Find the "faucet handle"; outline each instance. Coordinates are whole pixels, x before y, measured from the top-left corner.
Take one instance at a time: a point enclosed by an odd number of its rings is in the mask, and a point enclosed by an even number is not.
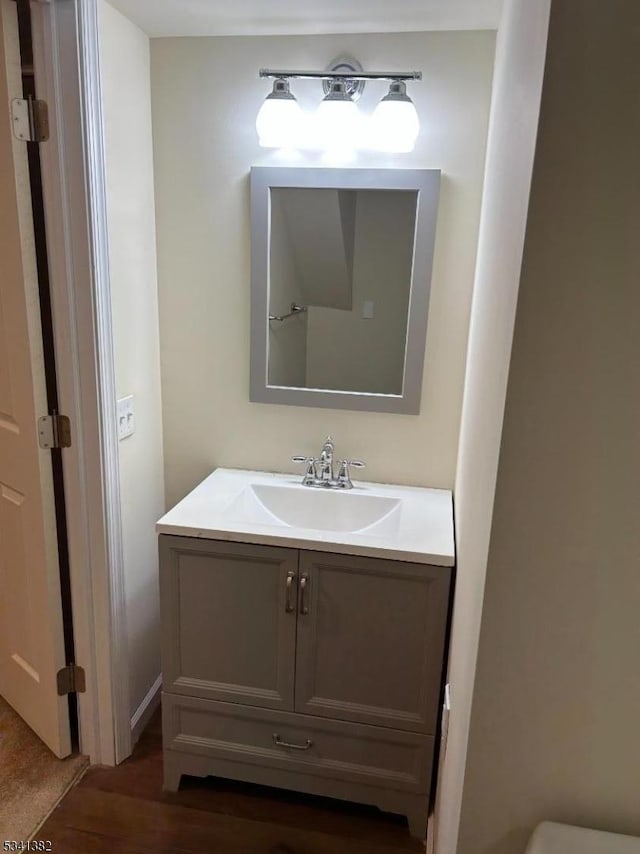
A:
[[[314,482],[316,478],[316,472],[315,468],[316,462],[316,458],[299,455],[296,455],[291,458],[292,462],[299,463],[303,463],[307,465],[306,471],[302,481],[303,485],[308,485]]]
[[[353,484],[351,480],[350,471],[350,467],[359,468],[363,468],[367,465],[363,462],[358,460],[342,460],[340,462],[339,473],[336,482],[336,487],[344,489],[349,489],[353,488]]]

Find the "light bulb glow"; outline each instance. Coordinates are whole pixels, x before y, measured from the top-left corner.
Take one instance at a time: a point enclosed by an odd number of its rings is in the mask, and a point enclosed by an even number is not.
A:
[[[327,150],[352,150],[358,147],[361,141],[362,123],[360,112],[356,105],[345,92],[344,84],[340,82],[333,82],[331,92],[325,97],[316,110],[314,118],[315,131],[318,143]]]
[[[260,146],[265,148],[296,147],[299,138],[302,119],[302,112],[296,100],[282,100],[274,99],[265,101],[262,105],[256,119],[256,129],[258,134]]]
[[[414,104],[406,94],[406,86],[401,82],[393,82],[390,88],[390,92],[377,106],[371,118],[369,130],[372,147],[378,150],[388,152],[405,153],[413,150],[420,128],[418,114]]]
[[[256,129],[258,134],[260,146],[268,148],[295,147],[299,141],[303,119],[303,113],[295,97],[290,93],[288,80],[277,79],[274,84],[272,93],[266,98],[260,109],[256,118]]]

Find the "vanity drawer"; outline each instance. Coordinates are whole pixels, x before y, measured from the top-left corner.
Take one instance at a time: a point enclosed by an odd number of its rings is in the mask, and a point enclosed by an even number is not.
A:
[[[280,772],[290,771],[349,783],[413,793],[428,793],[430,785],[434,744],[433,737],[374,726],[325,719],[311,716],[162,693],[164,749],[174,756],[178,754],[207,757],[212,761],[205,772],[279,786],[286,785]],[[258,769],[273,769],[273,782],[263,773],[258,773]],[[233,773],[231,763],[241,763],[242,773]],[[246,772],[255,765],[256,774]]]

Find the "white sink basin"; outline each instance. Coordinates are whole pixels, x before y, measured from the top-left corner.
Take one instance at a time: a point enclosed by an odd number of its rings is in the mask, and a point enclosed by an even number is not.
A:
[[[239,522],[244,521],[254,524],[280,524],[284,526],[322,531],[359,532],[367,530],[372,534],[375,527],[379,533],[389,534],[399,523],[401,499],[352,491],[328,490],[290,485],[275,485],[260,483],[250,483],[222,514],[227,518]]]
[[[157,523],[157,531],[162,534],[185,536],[366,556],[394,558],[398,560],[450,566],[454,564],[452,497],[450,491],[356,481],[353,490],[326,490],[303,486],[299,475],[281,474],[220,468],[208,477]]]

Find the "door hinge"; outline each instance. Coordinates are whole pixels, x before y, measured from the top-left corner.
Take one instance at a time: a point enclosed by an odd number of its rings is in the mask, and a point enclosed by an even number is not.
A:
[[[38,419],[38,434],[40,447],[44,449],[61,448],[71,447],[71,431],[70,420],[67,416],[56,414],[52,414]]]
[[[85,672],[83,668],[75,664],[70,664],[58,671],[57,676],[57,687],[58,695],[62,696],[74,693],[84,693],[86,689],[85,686]]]
[[[23,141],[41,142],[49,139],[49,123],[47,102],[35,99],[31,97],[20,99],[12,99],[11,104],[11,111],[14,136]]]

